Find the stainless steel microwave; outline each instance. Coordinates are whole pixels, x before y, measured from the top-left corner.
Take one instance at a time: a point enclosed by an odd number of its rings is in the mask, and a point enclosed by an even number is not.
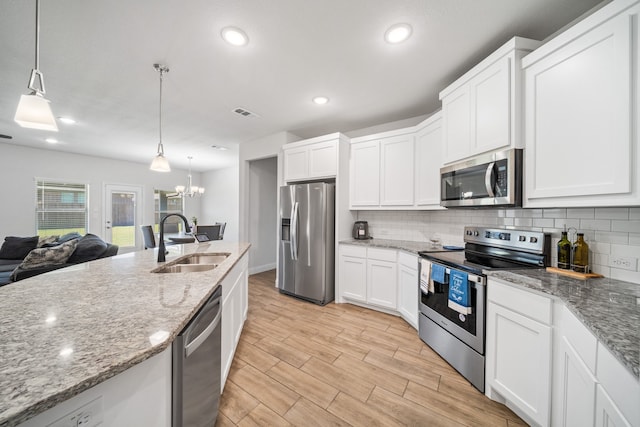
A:
[[[505,151],[480,155],[471,159],[447,166],[440,169],[441,183],[441,206],[448,207],[516,207],[522,205],[522,149],[510,149]]]

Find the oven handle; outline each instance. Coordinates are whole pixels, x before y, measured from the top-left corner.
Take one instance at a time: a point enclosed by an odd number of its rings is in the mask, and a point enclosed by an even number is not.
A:
[[[467,273],[468,281],[475,284],[483,286],[485,285],[485,281],[483,277],[481,276],[476,275]],[[445,273],[451,274],[451,269],[449,268],[445,268]]]

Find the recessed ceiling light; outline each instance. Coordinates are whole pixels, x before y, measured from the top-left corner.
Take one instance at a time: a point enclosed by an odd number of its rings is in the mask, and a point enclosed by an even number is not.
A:
[[[45,140],[47,143],[54,144],[58,143],[58,140],[54,138],[46,138]]]
[[[59,120],[64,123],[67,124],[71,125],[76,123],[77,122],[73,119],[69,117],[58,117]]]
[[[329,102],[329,98],[322,96],[318,96],[313,98],[313,102],[316,104],[321,105],[327,104]]]
[[[396,24],[392,26],[386,31],[384,36],[385,40],[389,43],[394,44],[400,43],[406,40],[411,36],[412,32],[412,27],[408,24],[403,23],[399,24]]]
[[[222,151],[224,151],[228,150],[228,148],[223,146],[214,145],[210,146],[214,149]]]
[[[249,40],[247,34],[242,30],[236,27],[226,27],[222,29],[221,34],[222,38],[230,44],[236,46],[243,46],[247,45]]]

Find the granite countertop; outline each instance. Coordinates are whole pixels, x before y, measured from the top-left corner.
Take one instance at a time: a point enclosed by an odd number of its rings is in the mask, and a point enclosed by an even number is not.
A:
[[[494,270],[486,270],[487,274],[513,284],[545,293],[561,299],[572,313],[576,315],[582,322],[614,355],[636,378],[640,378],[640,285],[608,278],[581,280],[546,272],[544,269],[525,269],[516,271]],[[438,251],[438,248],[431,248],[430,243],[424,242],[379,239],[359,240],[352,239],[339,242],[345,244],[403,250],[415,254],[424,250]]]
[[[168,246],[167,265],[189,253],[231,253],[229,257],[213,270],[195,273],[156,274],[150,272],[157,267],[157,249],[129,253],[73,266],[0,287],[0,300],[3,308],[0,319],[0,426],[16,425],[92,387],[165,350],[214,291],[221,281],[247,251],[250,245],[246,243],[216,241],[207,243]]]
[[[640,285],[608,278],[581,280],[547,272],[542,269],[512,271],[496,270],[485,272],[490,276],[512,284],[560,298],[567,307],[612,353],[636,378],[640,378]]]
[[[417,255],[419,251],[427,251],[438,252],[447,251],[440,246],[434,247],[428,242],[406,241],[401,240],[381,239],[374,238],[374,239],[361,240],[351,239],[341,241],[338,243],[345,244],[356,245],[361,246],[382,248],[403,250]]]

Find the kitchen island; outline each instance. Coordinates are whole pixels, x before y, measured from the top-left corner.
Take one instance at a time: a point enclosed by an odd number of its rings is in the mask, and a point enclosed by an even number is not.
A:
[[[204,244],[177,245],[168,247],[167,265],[175,263],[178,259],[193,253],[229,253],[228,257],[216,268],[208,271],[189,273],[151,273],[157,267],[157,249],[134,252],[58,270],[0,288],[0,297],[3,309],[0,317],[0,427],[17,425],[89,389],[161,355],[170,355],[171,343],[234,267],[245,258],[250,244],[217,241]],[[131,390],[121,390],[123,400]],[[246,262],[241,264],[246,271]]]

